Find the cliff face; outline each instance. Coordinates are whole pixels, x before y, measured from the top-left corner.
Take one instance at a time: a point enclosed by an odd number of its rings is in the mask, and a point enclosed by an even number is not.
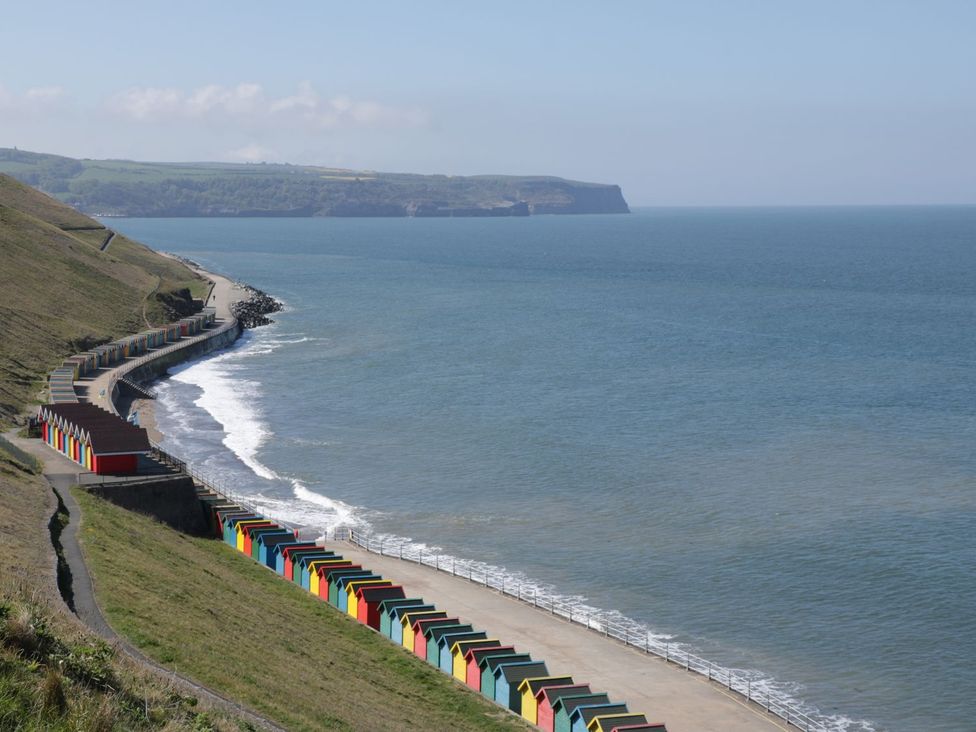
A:
[[[6,170],[23,181],[46,189],[58,198],[87,213],[108,216],[161,217],[256,216],[416,217],[524,216],[536,214],[626,213],[630,212],[619,187],[549,177],[412,175],[285,165],[177,164],[78,160],[21,151],[0,149],[0,173]]]
[[[589,185],[575,185],[569,182],[560,181],[541,186],[533,184],[522,188],[520,192],[528,203],[531,214],[572,214],[603,213],[614,214],[631,212],[618,185],[599,186]]]

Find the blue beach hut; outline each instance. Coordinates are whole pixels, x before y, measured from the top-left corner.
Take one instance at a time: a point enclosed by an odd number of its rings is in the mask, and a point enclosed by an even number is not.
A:
[[[280,576],[287,577],[285,563],[287,555],[286,550],[290,553],[292,551],[303,548],[311,548],[316,546],[313,542],[301,541],[293,536],[291,542],[282,542],[274,546],[271,551],[273,558],[273,562],[271,566]]]
[[[496,654],[484,655],[479,662],[481,673],[480,689],[483,695],[492,700],[495,698],[495,672],[500,665],[505,663],[526,662],[532,661],[530,654],[509,651]]]
[[[395,599],[384,600],[380,605],[380,633],[386,637],[392,639],[393,623],[393,611],[397,608],[404,607],[419,607],[424,605],[422,598],[393,598]]]
[[[409,650],[413,651],[412,631],[413,621],[410,613],[416,613],[419,618],[422,613],[434,614],[438,617],[447,617],[447,612],[438,611],[432,603],[419,606],[395,609],[391,615],[391,639]]]
[[[274,548],[281,543],[294,541],[294,535],[292,531],[285,529],[279,529],[275,531],[261,534],[259,538],[259,559],[260,563],[273,570],[275,566],[274,556],[272,552]]]
[[[346,592],[346,584],[353,579],[383,579],[371,570],[365,569],[361,569],[353,572],[338,572],[333,574],[329,584],[329,603],[345,613],[347,609],[348,598]]]
[[[451,633],[447,633],[441,636],[438,641],[438,657],[437,664],[440,670],[449,675],[453,675],[453,660],[452,648],[456,642],[470,640],[483,640],[487,639],[487,633],[480,631],[467,631],[469,632]]]
[[[444,635],[458,633],[472,632],[474,627],[469,624],[463,624],[456,620],[449,624],[432,623],[424,627],[424,636],[427,642],[426,653],[426,660],[432,665],[436,667],[440,667],[440,640]]]
[[[584,705],[610,704],[609,696],[604,693],[578,693],[559,697],[552,705],[553,727],[553,732],[571,732],[571,717],[577,708]]]
[[[251,539],[251,549],[250,556],[256,561],[264,565],[264,563],[261,559],[261,540],[264,536],[274,534],[280,532],[284,532],[291,533],[287,530],[277,525],[268,525],[270,526],[257,528],[249,531]]]
[[[494,676],[495,680],[495,701],[502,706],[516,713],[521,715],[521,694],[518,689],[524,679],[537,676],[544,676],[549,673],[545,663],[541,661],[522,661],[524,662],[504,663],[500,664],[495,670]]]
[[[309,591],[310,583],[310,567],[312,561],[318,559],[323,560],[336,559],[337,557],[334,551],[319,549],[319,552],[301,552],[298,557],[298,572],[293,566],[293,580],[305,589]],[[341,559],[341,555],[337,558]]]
[[[597,716],[625,713],[629,711],[624,703],[605,703],[603,704],[585,704],[576,708],[570,717],[570,732],[586,732],[590,722]]]

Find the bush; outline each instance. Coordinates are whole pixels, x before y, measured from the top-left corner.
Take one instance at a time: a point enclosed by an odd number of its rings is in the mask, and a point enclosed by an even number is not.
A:
[[[76,646],[61,654],[55,659],[65,675],[79,682],[104,690],[115,689],[116,681],[113,668],[114,650],[103,641],[98,640],[92,645]]]

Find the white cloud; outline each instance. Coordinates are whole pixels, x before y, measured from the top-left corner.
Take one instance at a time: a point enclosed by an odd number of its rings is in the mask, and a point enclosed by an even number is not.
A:
[[[147,120],[170,116],[179,113],[184,101],[183,93],[179,89],[167,88],[145,88],[135,87],[120,92],[112,97],[109,101],[110,108],[117,112],[136,120]]]
[[[273,98],[266,95],[260,84],[242,83],[230,87],[214,84],[203,86],[187,92],[175,88],[135,87],[122,91],[109,99],[109,108],[136,121],[160,121],[178,118],[192,119],[221,118],[243,126],[294,125],[323,129],[381,127],[386,128],[418,127],[427,123],[427,114],[419,107],[399,107],[368,100],[357,100],[347,96],[322,97],[309,81],[302,81],[294,94]]]
[[[61,100],[64,95],[64,89],[59,86],[44,86],[32,87],[20,94],[12,92],[0,85],[0,108],[9,111],[17,111],[26,112],[42,110]]]
[[[277,154],[271,149],[261,146],[255,143],[251,143],[238,149],[229,151],[226,156],[232,160],[246,162],[261,162],[274,160],[278,158]]]

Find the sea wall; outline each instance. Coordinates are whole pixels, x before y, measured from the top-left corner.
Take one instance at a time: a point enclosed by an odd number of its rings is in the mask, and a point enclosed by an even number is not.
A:
[[[232,326],[209,337],[187,345],[186,347],[159,354],[151,354],[135,367],[124,374],[129,379],[137,383],[145,383],[163,376],[170,367],[194,358],[197,358],[232,345],[239,337],[242,331],[240,324],[235,322]],[[117,382],[113,387],[112,398],[113,404],[118,397],[119,387]]]
[[[193,479],[184,474],[170,476],[162,476],[139,481],[109,482],[83,486],[85,490],[129,510],[148,515],[181,532],[199,536],[206,535],[207,528]]]

